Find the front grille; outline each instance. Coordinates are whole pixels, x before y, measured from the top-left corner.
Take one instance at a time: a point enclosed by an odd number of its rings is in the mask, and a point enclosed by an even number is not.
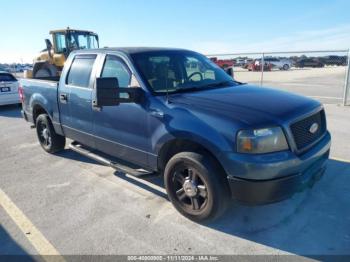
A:
[[[290,127],[298,150],[302,150],[310,145],[320,138],[326,131],[326,122],[324,109],[320,111],[291,125]],[[314,133],[310,132],[310,128],[315,122],[318,126],[318,130]]]

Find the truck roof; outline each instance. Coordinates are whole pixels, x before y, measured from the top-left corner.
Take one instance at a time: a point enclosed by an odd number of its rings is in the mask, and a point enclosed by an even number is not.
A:
[[[98,53],[115,52],[119,52],[127,54],[132,54],[149,52],[166,51],[191,51],[189,50],[178,48],[158,47],[105,47],[107,48],[91,49],[77,50],[73,52],[76,53]]]
[[[93,32],[88,30],[83,30],[77,29],[65,28],[67,29],[62,29],[52,30],[49,32],[50,34],[57,33],[66,33],[67,31],[74,32],[82,32],[90,34],[97,34]]]

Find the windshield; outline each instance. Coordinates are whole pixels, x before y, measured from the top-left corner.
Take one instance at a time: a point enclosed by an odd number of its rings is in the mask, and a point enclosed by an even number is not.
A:
[[[69,50],[88,49],[91,49],[98,48],[98,41],[97,36],[89,33],[80,32],[76,32],[68,35],[67,41],[69,48]]]
[[[162,51],[138,53],[131,55],[137,68],[143,78],[153,92],[158,93],[167,93],[184,92],[194,90],[199,90],[217,87],[231,86],[236,83],[229,75],[208,58],[195,52],[185,51]]]

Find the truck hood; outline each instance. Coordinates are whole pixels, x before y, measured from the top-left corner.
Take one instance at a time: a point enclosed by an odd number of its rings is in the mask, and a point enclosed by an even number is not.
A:
[[[219,116],[230,118],[250,126],[259,126],[269,124],[282,124],[290,121],[301,115],[305,114],[320,106],[319,102],[309,98],[280,90],[244,84],[242,85],[213,89],[186,93],[175,94],[170,96],[170,102],[185,107],[189,110],[199,112],[204,111],[208,111]]]

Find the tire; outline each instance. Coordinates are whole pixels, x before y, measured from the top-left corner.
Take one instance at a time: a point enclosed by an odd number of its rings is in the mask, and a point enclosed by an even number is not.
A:
[[[54,153],[63,150],[65,146],[65,137],[57,134],[54,129],[51,121],[48,115],[46,114],[41,114],[37,117],[36,122],[36,126],[37,136],[40,144],[45,151],[49,153]]]
[[[224,213],[227,207],[230,194],[227,180],[221,167],[213,158],[206,154],[202,154],[191,152],[182,152],[173,156],[167,163],[164,173],[164,182],[167,193],[170,200],[176,209],[184,216],[196,222],[210,221],[214,220]]]
[[[56,67],[54,65],[47,63],[45,63],[41,65],[37,72],[36,71],[34,77],[37,78],[45,78],[57,76],[58,71]]]
[[[50,77],[51,75],[49,70],[44,68],[40,69],[36,72],[35,77],[36,78],[43,78]]]
[[[289,70],[290,66],[288,64],[284,64],[282,68],[282,69],[286,71]]]

